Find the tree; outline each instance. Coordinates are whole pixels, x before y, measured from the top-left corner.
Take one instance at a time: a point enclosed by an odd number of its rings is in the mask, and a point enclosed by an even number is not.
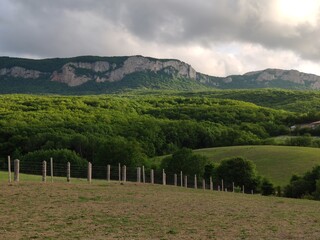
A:
[[[206,165],[205,167],[204,176],[203,176],[206,181],[209,182],[211,176],[214,179],[216,175],[216,168],[215,164],[211,164],[213,163]]]
[[[163,159],[161,166],[167,171],[173,173],[177,173],[181,171],[186,175],[190,175],[191,176],[197,174],[198,176],[202,176],[204,175],[205,167],[208,161],[207,158],[198,154],[194,154],[191,149],[186,148],[182,148],[174,153],[170,156]]]
[[[259,177],[256,173],[255,166],[253,162],[248,160],[241,157],[235,157],[223,160],[216,169],[217,179],[215,179],[219,182],[224,179],[224,186],[228,188],[232,188],[232,184],[234,181],[235,186],[240,186],[241,188],[244,184],[246,192],[250,192],[252,190],[257,191],[257,187],[259,186],[260,181]]]
[[[314,196],[315,199],[318,199],[318,195],[320,191],[319,185],[320,175],[320,166],[315,166],[312,170],[307,172],[301,177],[294,175],[291,177],[290,184],[286,186],[284,190],[284,194],[286,197],[297,198],[301,198],[306,196],[311,197],[309,196]]]
[[[55,174],[58,175],[64,174],[66,170],[67,162],[71,162],[70,163],[72,167],[73,175],[77,175],[80,176],[84,173],[88,162],[84,159],[79,156],[74,152],[67,149],[60,149],[56,150],[39,150],[29,153],[25,155],[21,158],[21,164],[22,168],[25,172],[32,173],[39,173],[42,166],[42,161],[46,160],[48,165],[51,157],[52,157],[54,162],[55,170]]]
[[[143,150],[140,145],[136,140],[128,140],[122,137],[116,137],[105,140],[105,142],[98,147],[97,153],[95,159],[94,164],[102,166],[106,166],[108,164],[114,165],[118,165],[119,162],[121,165],[125,165],[128,167],[135,167],[145,165],[147,165],[146,156],[143,152]]]
[[[264,178],[263,179],[261,183],[260,190],[261,188],[261,194],[266,196],[274,194],[275,189],[274,189],[273,185],[268,179]]]

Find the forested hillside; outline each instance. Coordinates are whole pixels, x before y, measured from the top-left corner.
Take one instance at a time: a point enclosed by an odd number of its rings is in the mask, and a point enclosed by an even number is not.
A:
[[[121,162],[131,166],[143,162],[148,163],[147,159],[152,157],[171,153],[182,147],[186,147],[194,149],[219,146],[258,144],[264,144],[270,137],[289,134],[289,127],[307,116],[307,114],[298,113],[262,107],[247,102],[218,98],[219,92],[207,93],[207,96],[201,93],[191,96],[179,96],[179,93],[166,93],[162,96],[159,92],[152,94],[84,96],[46,96],[24,95],[1,95],[0,100],[0,152],[1,156],[11,155],[23,159],[35,159],[35,156],[47,157],[56,153],[53,151],[60,151],[59,154],[71,154],[76,161],[89,160],[96,164],[115,163]]]

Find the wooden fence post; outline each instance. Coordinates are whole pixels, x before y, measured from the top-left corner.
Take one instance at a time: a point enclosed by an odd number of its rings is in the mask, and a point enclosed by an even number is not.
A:
[[[218,185],[218,191],[220,191],[220,185]]]
[[[242,192],[244,195],[244,184],[242,187]]]
[[[181,170],[180,172],[180,179],[181,187],[183,187],[183,174]]]
[[[142,182],[145,183],[145,168],[146,167],[142,166]]]
[[[203,178],[202,183],[202,187],[204,191],[206,188],[205,178],[204,180]]]
[[[47,162],[45,161],[43,161],[42,166],[42,182],[46,182],[47,168]]]
[[[150,175],[151,184],[154,184],[154,170],[152,169],[151,168]]]
[[[111,168],[109,164],[107,166],[107,181],[110,181],[111,176],[110,178],[111,171]]]
[[[224,183],[223,178],[221,182],[222,191],[224,191]]]
[[[88,162],[88,166],[87,179],[87,180],[90,184],[92,180],[92,166],[91,162]]]
[[[122,164],[118,163],[118,172],[119,182],[121,182],[121,165]]]
[[[174,186],[177,186],[177,174],[174,174]]]
[[[137,182],[140,183],[141,181],[141,168],[139,167],[137,167]]]
[[[197,175],[195,175],[194,178],[194,188],[197,189]]]
[[[213,191],[213,184],[212,177],[210,177],[210,190]]]
[[[53,182],[53,158],[50,158],[50,170],[51,182]]]
[[[14,180],[15,182],[19,182],[19,177],[20,165],[20,161],[17,159],[15,159],[14,162]]]
[[[254,191],[252,189],[251,192],[252,196],[254,193]]]
[[[11,173],[11,158],[12,157],[8,156],[8,180],[10,184],[12,182]]]
[[[233,194],[235,191],[235,185],[233,181],[232,185],[233,189]]]
[[[187,176],[186,174],[184,178],[185,184],[185,188],[189,187],[188,186],[187,182],[188,178],[187,180]]]
[[[71,166],[70,162],[67,162],[67,182],[70,182],[71,180]],[[88,175],[89,173],[89,168],[88,170]],[[88,178],[89,180],[89,175]],[[89,164],[90,166],[90,163]]]
[[[162,181],[164,186],[165,184],[166,186],[166,174],[163,168]]]
[[[125,184],[126,180],[126,165],[124,165],[123,168],[123,173],[122,176],[123,174],[122,178],[123,176],[123,181]]]

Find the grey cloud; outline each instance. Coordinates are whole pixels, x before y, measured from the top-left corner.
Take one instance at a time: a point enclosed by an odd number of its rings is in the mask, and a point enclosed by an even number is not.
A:
[[[15,0],[8,1],[4,0],[0,11],[0,15],[5,17],[0,18],[0,52],[11,52],[17,54],[31,54],[41,56],[51,56],[76,55],[88,53],[97,54],[99,47],[104,48],[104,52],[113,51],[105,45],[104,36],[114,34],[112,27],[119,29],[144,42],[159,43],[173,47],[179,45],[196,44],[208,47],[213,44],[227,42],[243,42],[259,44],[270,49],[276,48],[292,51],[306,59],[320,59],[320,30],[319,26],[311,26],[305,23],[295,27],[274,22],[266,15],[274,0],[241,0],[237,1],[231,0],[125,0],[118,1],[110,0]],[[100,20],[93,19],[89,16],[97,16]],[[11,12],[3,14],[8,8]]]

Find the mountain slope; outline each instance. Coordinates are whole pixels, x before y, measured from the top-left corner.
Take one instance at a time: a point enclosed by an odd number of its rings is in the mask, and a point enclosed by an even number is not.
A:
[[[315,75],[302,73],[295,70],[268,69],[261,71],[247,73],[243,75],[234,75],[223,78],[219,77],[210,76],[196,72],[189,64],[173,59],[158,59],[140,56],[122,57],[110,57],[82,56],[71,58],[59,58],[38,60],[6,57],[0,57],[0,93],[50,93],[73,94],[91,94],[117,92],[135,89],[197,90],[203,90],[212,88],[225,89],[266,88],[307,89],[320,89],[320,77]]]

